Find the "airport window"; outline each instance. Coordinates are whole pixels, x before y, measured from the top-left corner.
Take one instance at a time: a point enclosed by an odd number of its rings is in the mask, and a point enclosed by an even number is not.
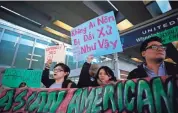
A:
[[[41,40],[37,39],[36,44],[35,42],[35,47],[33,56],[32,60],[33,58],[32,63],[32,64],[31,68],[36,69],[43,69],[44,65],[45,53],[45,48],[47,47],[48,43],[48,42]]]
[[[19,42],[19,46],[17,54],[14,65],[15,68],[26,68],[26,70],[29,66],[30,61],[32,53],[34,43],[35,39],[31,37],[23,35],[22,35]]]
[[[79,61],[78,64],[78,68],[82,68],[82,67],[85,62],[86,61]]]
[[[20,35],[12,31],[6,30],[5,29],[3,36],[2,34],[2,38],[0,44],[0,65],[3,66],[11,66],[13,59],[16,48],[18,44],[19,37]]]
[[[72,71],[72,69],[76,69],[77,67],[76,66],[76,62],[74,61],[74,57],[72,55],[68,54],[66,54],[67,64],[70,68]],[[72,50],[68,48],[67,50],[68,52],[72,52]]]
[[[33,34],[28,33],[28,35],[25,31],[21,31],[21,28],[17,29],[10,25],[6,25],[8,26],[2,26],[0,29],[0,66],[6,66],[10,67],[26,69],[30,68],[35,69],[43,69],[44,67],[45,52],[45,48],[49,46],[53,46],[60,42],[56,41],[54,41],[49,39],[48,41],[42,37],[39,37]],[[65,62],[70,68],[72,71],[72,69],[81,68],[83,65],[84,61],[76,62],[75,62],[73,57],[72,50],[69,48],[67,48]],[[50,69],[52,71],[54,66],[58,63],[57,62],[53,62]],[[3,29],[5,29],[3,34]],[[11,30],[16,29],[13,31]],[[1,27],[1,23],[0,25]],[[1,34],[2,32],[2,36]]]

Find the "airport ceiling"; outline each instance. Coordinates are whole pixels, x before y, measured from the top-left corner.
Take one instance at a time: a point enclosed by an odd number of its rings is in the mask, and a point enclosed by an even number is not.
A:
[[[71,40],[69,36],[69,38],[63,38],[54,34],[48,32],[44,30],[44,27],[48,27],[67,35],[70,36],[70,32],[57,26],[52,23],[57,20],[58,20],[63,22],[73,27],[75,27],[80,24],[93,18],[110,11],[115,11],[113,12],[117,13],[116,9],[107,1],[10,1],[2,1],[1,0],[0,5],[11,10],[18,14],[14,14],[14,13],[8,11],[1,7],[0,10],[0,18],[10,22],[28,29],[39,33],[50,37],[61,41],[67,43],[71,44]],[[111,2],[118,10],[122,16],[117,20],[117,24],[118,23],[125,19],[129,20],[133,25],[136,25],[145,21],[153,18],[153,17],[149,11],[146,6],[147,5],[153,1],[145,3],[142,1],[111,1]],[[173,10],[174,9],[178,7],[178,3],[173,1],[169,1]],[[135,56],[138,56],[138,52],[131,53],[131,52],[135,49],[137,52],[138,48],[133,48],[133,49],[129,50],[128,54],[130,53],[135,54]],[[17,15],[19,14],[22,15],[22,16]]]

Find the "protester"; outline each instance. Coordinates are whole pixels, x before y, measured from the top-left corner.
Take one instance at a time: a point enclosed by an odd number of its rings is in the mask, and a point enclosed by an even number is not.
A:
[[[116,82],[117,81],[115,75],[114,77],[114,72],[107,66],[103,66],[101,67],[100,67],[96,75],[96,79],[94,83],[94,86],[99,86],[109,84],[115,84]]]
[[[95,81],[95,76],[99,67],[99,65],[95,64],[91,64],[92,60],[93,60],[93,56],[92,55],[88,56],[87,61],[88,62],[85,62],[81,70],[81,72],[79,76],[78,86],[79,88],[93,86],[93,81]]]
[[[26,88],[27,86],[28,85],[24,82],[22,82],[21,84],[20,82],[19,88]]]
[[[135,69],[129,73],[128,79],[139,78],[148,77],[152,77],[168,75],[174,75],[178,74],[178,65],[176,64],[169,63],[164,61],[166,57],[166,46],[163,46],[162,44],[162,40],[158,37],[153,37],[151,38],[146,40],[142,43],[140,48],[140,52],[145,61],[144,62],[144,63],[138,66],[139,67]],[[172,44],[167,44],[167,46],[169,50],[167,50],[167,56],[173,59],[174,61],[178,61],[178,53],[177,51]]]
[[[77,87],[75,83],[70,80],[67,79],[70,73],[70,68],[66,65],[62,63],[59,63],[54,66],[54,71],[53,69],[54,74],[53,75],[54,79],[49,79],[49,72],[50,66],[52,62],[51,60],[48,60],[46,64],[46,66],[43,72],[42,78],[42,82],[46,87],[47,88],[75,88]]]

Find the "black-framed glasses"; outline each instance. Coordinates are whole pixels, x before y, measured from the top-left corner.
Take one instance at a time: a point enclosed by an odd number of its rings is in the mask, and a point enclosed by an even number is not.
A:
[[[162,45],[151,45],[153,46],[146,47],[145,51],[146,50],[149,49],[156,50],[160,49],[164,50],[168,49],[164,46]]]
[[[53,71],[60,72],[64,71],[64,70],[56,68],[57,69],[53,69]]]

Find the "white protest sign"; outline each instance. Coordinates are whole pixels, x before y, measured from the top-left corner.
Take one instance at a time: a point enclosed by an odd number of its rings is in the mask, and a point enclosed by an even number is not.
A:
[[[58,44],[60,45],[51,46],[46,48],[45,51],[45,64],[48,60],[52,60],[52,62],[61,62],[65,63],[65,59],[66,53],[65,51],[66,47],[64,44]]]

